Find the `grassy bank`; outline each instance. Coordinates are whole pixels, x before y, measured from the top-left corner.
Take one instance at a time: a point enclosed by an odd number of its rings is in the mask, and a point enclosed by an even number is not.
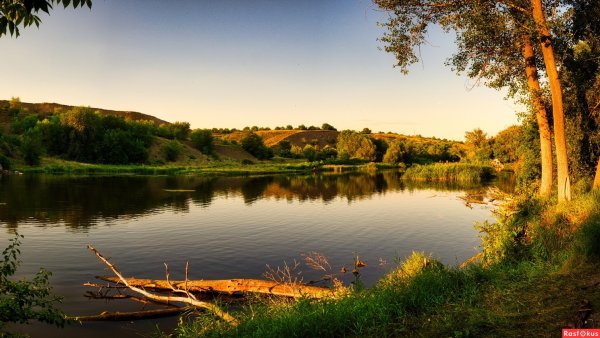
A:
[[[234,313],[242,322],[234,329],[205,316],[181,324],[173,335],[184,337],[209,336],[269,337],[344,336],[401,336],[446,337],[489,336],[493,337],[530,336],[560,336],[560,328],[577,325],[581,315],[580,302],[586,298],[596,310],[600,309],[600,264],[600,192],[592,192],[580,196],[570,204],[556,205],[548,201],[540,201],[530,196],[512,197],[498,211],[498,223],[478,225],[482,235],[482,253],[479,260],[463,268],[446,266],[423,254],[414,253],[371,289],[350,290],[338,297],[322,301],[301,300],[296,302],[267,300],[257,301]],[[591,314],[596,326],[600,324],[597,314]]]
[[[119,165],[89,164],[73,162],[69,162],[32,167],[17,167],[17,171],[25,173],[46,174],[98,175],[122,175],[126,174],[141,175],[232,175],[270,174],[288,172],[305,172],[310,170],[305,166],[297,164],[281,164],[263,163],[250,165],[227,161],[221,163],[198,166],[172,165]]]
[[[494,177],[494,170],[491,166],[483,165],[459,163],[434,163],[436,164],[424,165],[414,165],[408,168],[403,176],[403,179],[408,180],[437,181],[450,181],[466,183],[479,183],[490,179]]]
[[[342,172],[347,171],[366,171],[390,169],[398,169],[399,167],[395,165],[369,163],[365,164],[361,163],[344,165],[333,165],[322,162],[308,162],[296,160],[265,161],[256,163],[233,161],[212,161],[194,165],[176,163],[161,165],[152,165],[138,164],[124,165],[92,164],[48,158],[38,166],[28,166],[18,162],[13,165],[13,170],[28,174],[59,174],[82,175],[125,175],[129,174],[136,175],[225,175],[229,176],[288,173],[302,173],[320,171]]]

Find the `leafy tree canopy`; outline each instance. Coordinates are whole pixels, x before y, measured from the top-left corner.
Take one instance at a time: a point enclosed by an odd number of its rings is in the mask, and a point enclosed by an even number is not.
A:
[[[41,11],[46,12],[48,15],[54,4],[62,5],[66,8],[70,6],[76,8],[86,6],[91,9],[93,0],[0,0],[0,37],[9,34],[18,38],[20,34],[19,28],[24,28],[33,25],[39,27],[41,20],[37,14]]]
[[[356,159],[370,161],[374,161],[376,158],[376,148],[371,139],[364,134],[354,132],[354,131],[347,130],[341,132],[338,137],[337,146],[338,155],[341,158]]]

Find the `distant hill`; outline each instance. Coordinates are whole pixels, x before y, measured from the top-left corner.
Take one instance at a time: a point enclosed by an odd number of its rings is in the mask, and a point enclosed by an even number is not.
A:
[[[265,145],[272,147],[283,141],[287,141],[296,146],[303,147],[307,144],[318,145],[320,149],[327,145],[335,147],[339,133],[338,131],[322,130],[260,130],[255,133],[263,138]],[[439,143],[441,139],[418,136],[410,136],[393,133],[374,133],[369,135],[375,139],[380,139],[389,143],[395,140],[408,140],[417,143]],[[236,131],[229,134],[217,135],[217,137],[230,141],[235,141],[240,142],[246,133],[242,131]],[[461,143],[459,142],[450,140],[451,143]]]
[[[265,131],[257,131],[256,134],[262,137],[265,145],[271,147],[276,145],[283,140],[288,141],[293,145],[302,147],[307,144],[319,145],[320,149],[326,145],[335,146],[339,132],[335,131],[315,130],[267,130]],[[230,134],[222,135],[219,137],[227,140],[240,142],[246,133],[242,131],[237,131]]]
[[[262,137],[266,146],[273,147],[282,141],[286,141],[297,147],[303,148],[308,144],[315,146],[322,150],[325,146],[336,147],[339,132],[330,130],[260,130],[255,133]],[[415,152],[426,157],[430,155],[438,155],[446,151],[449,147],[462,146],[462,142],[418,136],[410,136],[393,133],[373,133],[368,136],[377,139],[385,140],[388,144],[396,140],[403,141],[409,141]],[[18,102],[20,109],[39,115],[43,118],[63,111],[67,111],[77,107],[55,103],[36,103]],[[244,160],[257,161],[254,157],[238,146],[217,143],[215,151],[220,158],[240,161]],[[170,123],[156,117],[138,112],[130,111],[118,111],[99,108],[89,108],[104,115],[120,116],[130,120],[141,120],[150,121],[157,125]],[[10,111],[10,100],[0,100],[0,131],[8,133],[13,117]],[[247,133],[243,131],[237,131],[227,134],[215,134],[215,138],[229,141],[235,141],[239,143]],[[207,160],[186,143],[186,151],[185,158],[201,162]],[[150,161],[160,158],[157,145],[150,150]],[[158,145],[163,145],[164,139]]]
[[[34,103],[20,102],[20,107],[38,115],[43,116],[51,115],[57,112],[63,111],[75,108],[75,106],[72,106],[55,103]],[[121,116],[127,119],[134,120],[142,120],[151,121],[157,125],[170,123],[156,117],[138,112],[130,111],[117,111],[91,107],[92,109],[101,113],[101,114],[108,115]],[[11,118],[8,115],[8,109],[11,103],[7,100],[0,100],[0,124],[4,125],[10,123]]]

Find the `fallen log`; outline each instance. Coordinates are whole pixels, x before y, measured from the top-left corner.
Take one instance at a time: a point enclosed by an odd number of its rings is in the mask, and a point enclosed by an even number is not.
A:
[[[189,310],[189,308],[183,307],[174,307],[172,308],[151,310],[131,312],[104,312],[98,315],[84,316],[70,316],[66,317],[67,320],[82,321],[124,321],[157,318],[176,315]]]
[[[215,315],[226,321],[228,323],[233,326],[237,326],[239,322],[232,316],[218,307],[217,305],[207,302],[199,301],[191,294],[187,290],[177,289],[168,281],[167,282],[171,291],[185,293],[188,297],[169,296],[165,296],[154,294],[143,289],[129,284],[127,280],[122,275],[114,265],[92,246],[88,245],[88,249],[94,253],[101,261],[107,265],[110,269],[118,278],[119,282],[128,287],[130,290],[140,294],[147,298],[163,303],[181,302],[189,304],[193,306],[206,309],[210,311]]]
[[[130,278],[125,278],[128,284],[136,287],[149,288],[161,290],[171,290],[172,286],[192,292],[205,292],[226,293],[230,294],[235,293],[255,293],[297,298],[303,297],[312,298],[319,298],[332,297],[333,291],[329,288],[313,286],[302,284],[279,283],[274,281],[251,279],[206,280],[173,281]],[[117,284],[123,284],[119,278],[110,276],[95,276],[99,279]]]

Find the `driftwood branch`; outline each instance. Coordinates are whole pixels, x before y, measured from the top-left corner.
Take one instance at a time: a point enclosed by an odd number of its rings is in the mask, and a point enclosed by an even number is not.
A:
[[[96,287],[100,289],[127,289],[127,287],[122,285],[117,285],[117,286],[109,284],[110,283],[105,284],[101,284],[88,282],[86,282],[82,284],[83,286]]]
[[[80,316],[66,317],[67,320],[82,321],[124,321],[142,319],[156,318],[170,316],[182,313],[190,309],[184,307],[175,307],[171,308],[163,309],[140,311],[132,312],[104,312],[98,315],[84,316]]]
[[[268,280],[246,279],[210,280],[196,280],[180,281],[160,280],[129,278],[118,278],[107,276],[96,276],[96,278],[113,283],[160,290],[172,290],[172,287],[182,289],[187,288],[188,292],[198,292],[235,293],[254,293],[299,298],[303,297],[310,298],[324,298],[334,296],[333,290],[328,288],[302,284],[282,283]]]
[[[152,304],[174,308],[181,308],[176,305],[158,301],[142,297],[132,296],[134,295],[125,294],[107,295],[100,293],[94,293],[89,291],[84,295],[86,298],[93,299],[116,300],[121,300],[126,299],[134,301],[141,303],[145,305]]]
[[[118,282],[126,286],[131,290],[140,294],[150,299],[165,303],[178,302],[189,304],[193,306],[206,309],[235,327],[239,322],[233,317],[219,308],[219,307],[213,304],[193,299],[189,297],[167,296],[160,295],[149,292],[143,289],[130,284],[126,278],[124,278],[117,268],[93,247],[88,244],[88,249],[94,253],[101,261],[107,265],[118,278]]]
[[[186,295],[187,297],[192,299],[197,300],[197,299],[194,295],[190,293],[187,286],[188,278],[188,274],[189,262],[186,262],[185,278],[184,283],[184,287],[183,289],[179,289],[177,288],[171,283],[170,278],[170,274],[167,263],[164,263],[165,267],[165,272],[166,280],[167,284],[173,293],[182,293]]]

